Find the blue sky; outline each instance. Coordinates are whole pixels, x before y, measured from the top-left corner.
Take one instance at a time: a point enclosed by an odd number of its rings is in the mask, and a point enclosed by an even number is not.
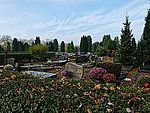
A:
[[[111,34],[112,37],[119,36],[120,38],[121,29],[125,20],[126,11],[130,17],[131,25],[132,30],[133,28],[133,33],[136,40],[139,40],[143,31],[144,26],[145,22],[144,20],[147,14],[147,10],[150,6],[148,0],[0,0],[0,35],[10,35],[13,37],[24,39],[28,39],[35,38],[35,36],[40,36],[42,40],[51,40],[56,38],[60,41],[64,40],[65,42],[69,42],[72,40],[77,44],[79,44],[80,38],[83,35],[91,35],[94,41],[101,41],[103,35],[107,34]]]

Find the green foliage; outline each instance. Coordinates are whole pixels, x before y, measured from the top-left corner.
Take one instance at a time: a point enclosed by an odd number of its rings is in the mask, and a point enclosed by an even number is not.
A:
[[[36,36],[36,39],[34,44],[37,45],[37,44],[41,44],[40,37]]]
[[[107,51],[103,46],[99,45],[98,46],[96,50],[96,54],[99,56],[106,56],[107,55]]]
[[[60,47],[61,45],[60,50],[61,52],[65,52],[65,45],[64,41],[62,41]]]
[[[131,65],[133,64],[132,60],[133,62],[132,55],[132,51],[133,53],[132,48],[132,42],[131,44],[133,36],[132,32],[131,34],[132,30],[130,30],[130,26],[131,22],[130,23],[128,17],[126,17],[126,22],[122,24],[124,24],[124,29],[122,29],[121,33],[122,31],[121,38],[120,52],[120,56],[121,58],[120,59],[122,64],[125,65]]]
[[[91,52],[92,50],[92,39],[90,35],[88,37],[87,35],[88,47],[88,52]]]
[[[92,45],[92,52],[95,53],[98,46],[99,46],[99,42],[94,42]]]
[[[146,82],[150,83],[150,77],[148,76],[143,76],[138,78],[140,79],[137,81],[138,86],[143,86],[145,82],[146,84]]]
[[[57,39],[54,39],[54,52],[57,52],[58,50],[58,43]]]
[[[4,49],[0,44],[0,51],[4,51]]]
[[[77,46],[75,46],[74,51],[76,53],[78,53],[79,50]]]
[[[48,46],[47,45],[43,45],[41,44],[39,45],[35,45],[30,47],[29,49],[29,53],[33,53],[31,54],[35,57],[33,58],[44,59],[46,56],[45,55],[48,50]]]
[[[87,53],[87,52],[91,52],[92,50],[92,40],[91,36],[84,36],[84,34],[81,38],[80,43],[80,52]]]
[[[24,44],[24,51],[28,51],[28,50],[30,46],[26,41]]]
[[[146,21],[143,33],[143,36],[141,42],[143,46],[144,44],[143,49],[143,60],[145,63],[149,63],[150,61],[150,31],[149,33],[150,29],[150,10],[149,8],[147,16],[145,20]]]
[[[11,47],[10,42],[7,42],[7,51],[11,51]]]
[[[14,38],[13,40],[12,47],[12,51],[18,51],[18,42],[17,38]]]
[[[97,63],[96,66],[99,67],[106,69],[108,73],[111,73],[114,74],[118,79],[121,73],[122,65],[118,63],[113,63],[105,62],[103,63]]]
[[[36,113],[34,112],[41,113],[76,113],[74,112],[83,113],[91,112],[94,113],[98,113],[99,111],[102,113],[107,113],[107,110],[110,109],[116,113],[127,113],[126,108],[130,108],[136,112],[145,113],[149,113],[150,111],[149,106],[150,108],[149,101],[149,92],[144,91],[142,88],[136,88],[134,89],[130,87],[117,87],[111,84],[100,84],[96,81],[84,80],[79,80],[71,79],[65,80],[46,78],[46,79],[34,77],[20,73],[5,71],[0,71],[0,79],[1,83],[0,94],[0,111],[3,113],[30,113]],[[135,101],[131,107],[128,103],[131,99],[135,97],[135,96],[141,98],[137,101]],[[17,77],[15,79],[11,79],[13,74]],[[111,105],[107,103],[113,103]]]
[[[88,42],[87,37],[83,35],[81,38],[80,45],[80,52],[82,52],[87,53],[88,51]]]
[[[54,44],[51,40],[48,45],[48,50],[49,52],[53,52],[54,50]]]
[[[72,40],[70,44],[69,42],[66,46],[66,49],[68,53],[74,53],[75,51],[74,45]]]

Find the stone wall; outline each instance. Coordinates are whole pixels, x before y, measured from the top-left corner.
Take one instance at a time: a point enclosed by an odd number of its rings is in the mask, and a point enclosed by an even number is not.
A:
[[[81,79],[83,75],[83,66],[81,65],[79,65],[75,63],[70,62],[65,65],[65,70],[66,70],[71,73],[72,76],[76,78]]]

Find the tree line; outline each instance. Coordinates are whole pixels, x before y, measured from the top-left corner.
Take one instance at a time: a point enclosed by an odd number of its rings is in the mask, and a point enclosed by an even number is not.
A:
[[[90,35],[86,36],[84,35],[81,37],[79,46],[75,46],[73,41],[69,42],[71,43],[65,43],[63,40],[59,45],[57,39],[55,39],[49,42],[46,42],[46,44],[42,44],[39,36],[36,36],[36,39],[30,44],[27,42],[18,41],[17,38],[14,38],[12,42],[12,46],[10,42],[6,42],[7,48],[6,46],[7,51],[28,51],[35,50],[33,51],[39,50],[37,51],[54,52],[63,52],[74,53],[79,52],[84,53],[91,52],[99,56],[109,56],[114,57],[116,62],[119,62],[123,64],[124,65],[135,65],[150,64],[150,10],[148,10],[147,16],[145,19],[145,25],[141,39],[136,43],[135,38],[130,27],[131,23],[128,16],[125,18],[125,22],[123,23],[123,27],[121,30],[121,34],[120,39],[117,37],[112,38],[110,34],[108,35],[104,35],[102,39],[102,41],[92,43],[92,38]],[[0,45],[0,51],[4,51],[4,47]]]

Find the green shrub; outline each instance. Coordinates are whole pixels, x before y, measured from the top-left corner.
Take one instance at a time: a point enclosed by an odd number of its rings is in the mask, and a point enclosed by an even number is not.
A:
[[[118,79],[121,73],[122,65],[119,63],[113,63],[105,62],[103,63],[97,63],[96,66],[99,67],[106,69],[108,73],[111,73],[114,74]]]
[[[130,109],[140,113],[150,113],[149,98],[149,92],[144,91],[142,88],[120,87],[114,85],[104,84],[100,84],[99,82],[88,80],[81,80],[69,79],[65,80],[46,78],[42,78],[34,77],[27,75],[23,75],[22,73],[7,71],[0,71],[0,112],[3,113],[59,113],[86,113],[90,110],[92,113],[96,113],[100,112],[103,113],[107,113],[107,109],[111,109],[113,113],[126,113],[126,108],[130,108]],[[128,103],[131,99],[135,97],[135,96],[141,98],[137,102],[133,103],[132,108]],[[16,79],[11,79],[11,75],[16,75]],[[98,83],[100,85],[99,89],[95,88]],[[109,105],[110,101],[113,105]]]

